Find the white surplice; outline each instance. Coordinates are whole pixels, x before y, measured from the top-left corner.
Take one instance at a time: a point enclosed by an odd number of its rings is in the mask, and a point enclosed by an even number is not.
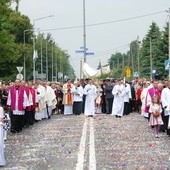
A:
[[[3,122],[0,122],[0,166],[4,166],[5,164],[4,149],[4,143],[3,128]],[[0,119],[3,119],[4,115],[4,111],[2,107],[0,107]]]
[[[142,92],[141,93],[141,100],[142,104],[141,111],[141,115],[145,117],[149,117],[149,115],[146,111],[145,113],[146,102],[146,98],[148,90],[148,88],[143,88]]]
[[[47,103],[45,88],[41,85],[40,84],[37,88],[37,90],[38,94],[37,94],[39,106],[39,110],[40,111],[36,112],[35,117],[36,120],[43,120],[41,119],[46,118],[46,101]]]
[[[114,94],[114,99],[112,107],[112,115],[123,116],[124,106],[124,99],[125,91],[125,87],[122,83],[121,85],[115,85],[112,91],[113,96]]]
[[[25,111],[24,110],[20,111],[18,109],[18,102],[19,90],[16,90],[16,95],[15,99],[16,97],[15,101],[16,99],[15,106],[15,110],[13,110],[13,114],[16,115],[24,115]],[[23,107],[26,108],[28,106],[30,106],[29,100],[25,91],[24,89],[24,91],[23,95],[24,93],[23,98]],[[11,106],[11,101],[12,103],[11,98],[11,91],[9,90],[7,101],[7,105]]]
[[[87,84],[84,89],[84,94],[86,95],[85,108],[84,114],[87,116],[96,114],[95,113],[95,102],[96,90],[96,86],[94,85]]]
[[[51,86],[46,86],[45,90],[46,94],[46,98],[48,107],[48,114],[47,111],[47,107],[46,109],[46,113],[45,118],[48,118],[48,116],[51,116],[52,112],[53,101],[56,100],[56,96],[53,89],[52,90]]]

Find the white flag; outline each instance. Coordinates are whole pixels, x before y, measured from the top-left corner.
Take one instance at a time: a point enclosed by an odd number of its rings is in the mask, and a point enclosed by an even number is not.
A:
[[[33,60],[37,59],[38,57],[38,55],[37,50],[34,50],[33,56]]]

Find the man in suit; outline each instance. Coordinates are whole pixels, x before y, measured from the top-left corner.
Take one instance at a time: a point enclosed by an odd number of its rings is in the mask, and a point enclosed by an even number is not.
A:
[[[113,87],[113,86],[110,80],[108,78],[106,81],[105,91],[105,95],[106,107],[106,114],[111,114],[112,112],[113,97],[114,97],[112,93]]]

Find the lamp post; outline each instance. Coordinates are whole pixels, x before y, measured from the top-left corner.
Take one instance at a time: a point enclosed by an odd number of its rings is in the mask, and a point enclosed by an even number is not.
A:
[[[24,70],[24,80],[26,80],[26,64],[25,51],[24,52],[24,64],[23,62]],[[28,29],[24,30],[24,35],[23,33],[24,41],[23,39],[24,43],[24,48],[25,48],[25,36],[26,32],[30,31],[34,31],[31,29]],[[25,49],[24,49],[24,50],[25,50]]]
[[[137,54],[138,68],[138,73],[140,77],[140,61],[139,56],[140,58],[139,53],[140,46],[139,35],[137,38]]]
[[[152,81],[152,69],[153,65],[152,60],[152,40],[150,36],[150,77]]]
[[[46,42],[46,81],[48,81],[48,37],[47,35]]]
[[[53,65],[54,61],[53,62],[54,57],[54,53],[53,55],[54,49],[53,48],[54,48],[52,43],[52,56],[51,55],[52,59],[52,83],[53,81],[54,73],[54,69]]]
[[[170,7],[169,9],[169,62],[170,60]],[[170,78],[170,69],[169,71],[169,80]]]
[[[54,15],[51,15],[47,16],[39,18],[33,20],[33,31],[35,31],[35,22],[39,20],[42,20],[47,18],[54,17]],[[35,83],[35,77],[36,79],[35,72],[35,59],[33,59],[33,80]],[[33,54],[35,51],[35,36],[33,39]]]

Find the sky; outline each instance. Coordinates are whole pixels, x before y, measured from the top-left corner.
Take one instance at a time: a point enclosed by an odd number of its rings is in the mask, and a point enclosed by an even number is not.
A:
[[[165,25],[168,20],[168,12],[164,12],[159,14],[126,21],[120,22],[113,22],[109,24],[101,25],[90,27],[86,27],[86,45],[89,52],[93,52],[96,54],[91,56],[87,56],[87,64],[96,69],[99,64],[99,60],[101,61],[102,65],[106,64],[112,53],[119,52],[127,52],[129,49],[129,43],[134,40],[139,36],[139,40],[141,41],[147,33],[152,22],[153,21],[157,23],[162,31]],[[23,14],[29,16],[32,24],[35,19],[51,15],[55,15],[53,17],[35,21],[35,28],[40,28],[40,30],[53,29],[69,27],[75,26],[79,26],[83,25],[83,0],[21,0],[20,2],[19,11]],[[170,8],[170,0],[86,0],[86,25],[118,20],[149,14],[167,10]],[[44,33],[51,33],[55,41],[62,49],[67,51],[70,56],[70,62],[73,67],[78,78],[80,73],[80,61],[83,57],[83,54],[79,53],[75,53],[75,51],[80,49],[83,45],[83,27],[74,29],[49,31]]]

